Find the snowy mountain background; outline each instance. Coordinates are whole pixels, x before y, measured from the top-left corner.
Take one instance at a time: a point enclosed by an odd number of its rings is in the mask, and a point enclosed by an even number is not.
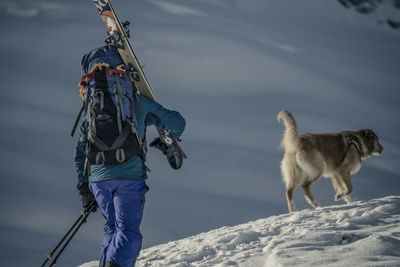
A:
[[[290,214],[270,217],[231,227],[224,227],[188,238],[149,248],[142,251],[137,263],[137,267],[162,267],[166,266],[175,267],[210,266],[224,267],[233,266],[249,267],[264,266],[302,266],[306,267],[313,266],[340,267],[354,266],[395,267],[400,265],[400,196],[392,196],[365,202],[359,201],[346,206],[340,205],[301,211]],[[99,262],[95,261],[84,264],[78,267],[97,267]]]
[[[235,0],[137,0],[133,1],[117,1],[115,5],[122,18],[131,20],[134,46],[160,102],[179,111],[186,117],[187,126],[182,145],[189,157],[181,171],[173,171],[159,151],[149,150],[149,164],[151,169],[147,199],[142,229],[145,248],[220,228],[287,213],[279,167],[282,154],[278,147],[283,128],[276,122],[276,115],[282,109],[291,110],[298,122],[300,132],[334,132],[346,129],[371,128],[378,134],[385,149],[383,156],[369,159],[353,178],[354,189],[353,196],[356,200],[365,200],[399,194],[400,182],[399,88],[400,32],[376,23],[389,10],[384,8],[373,14],[363,15],[344,8],[335,1]],[[77,91],[81,56],[92,48],[104,44],[104,27],[91,1],[65,0],[0,0],[1,60],[0,121],[3,129],[0,134],[1,164],[0,173],[3,185],[0,190],[0,255],[3,265],[13,267],[39,265],[47,253],[59,240],[78,215],[81,205],[75,187],[75,174],[72,157],[76,140],[68,136],[81,103]],[[103,221],[97,212],[73,241],[59,262],[60,267],[75,266],[98,257]],[[318,201],[324,206],[334,204],[334,193],[329,180],[323,179],[311,188]],[[308,208],[299,189],[294,196],[299,209]],[[155,130],[150,130],[148,140],[155,136]]]

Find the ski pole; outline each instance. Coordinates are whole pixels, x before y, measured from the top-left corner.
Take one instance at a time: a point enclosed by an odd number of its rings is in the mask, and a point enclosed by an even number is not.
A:
[[[64,236],[50,253],[47,254],[47,258],[46,259],[41,266],[42,267],[44,267],[47,262],[52,259],[52,257],[54,253],[64,241],[73,229],[77,225],[84,215],[85,214],[81,214],[71,227]]]
[[[54,258],[52,262],[50,263],[50,267],[56,265],[58,259],[70,242],[75,235],[83,224],[87,222],[86,221],[88,217],[95,207],[97,205],[93,201],[89,208],[89,210],[85,212],[82,219],[78,225],[67,240],[63,246]]]
[[[72,231],[75,228],[85,215],[87,213],[81,212],[80,216],[77,219],[73,224],[68,230],[61,240],[59,242],[51,252],[47,254],[47,258],[46,259],[41,266],[42,267],[44,267],[49,260],[51,260],[54,254],[60,246]],[[90,205],[90,211],[92,210],[94,203]]]

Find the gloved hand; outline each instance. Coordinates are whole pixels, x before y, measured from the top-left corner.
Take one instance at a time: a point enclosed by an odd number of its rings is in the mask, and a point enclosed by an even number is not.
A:
[[[176,170],[180,169],[182,165],[183,159],[181,154],[176,148],[172,146],[168,148],[167,153],[167,159],[171,167]]]
[[[89,209],[93,201],[94,203],[94,208],[90,211],[95,212],[97,209],[97,204],[94,196],[92,192],[90,191],[88,182],[79,182],[77,186],[83,206],[84,211],[87,212]]]
[[[165,155],[167,155],[168,147],[164,142],[163,143],[159,137],[155,138],[149,145],[150,147],[154,147],[160,150],[161,150],[161,152]]]
[[[167,156],[167,159],[170,165],[173,169],[180,169],[182,165],[182,160],[183,162],[182,156],[179,152],[174,145],[168,146],[167,146],[159,137],[155,139],[150,143],[150,147],[154,147],[162,151],[163,154]]]

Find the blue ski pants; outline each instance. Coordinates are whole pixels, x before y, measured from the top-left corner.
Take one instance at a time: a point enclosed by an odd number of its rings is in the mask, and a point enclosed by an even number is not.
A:
[[[93,194],[105,220],[104,231],[104,236],[102,244],[100,262],[100,267],[104,266],[106,261],[110,261],[115,263],[122,267],[133,267],[141,250],[142,242],[142,236],[140,230],[140,226],[142,219],[145,200],[145,194],[149,190],[144,180],[116,179],[109,179],[90,183],[90,188]]]

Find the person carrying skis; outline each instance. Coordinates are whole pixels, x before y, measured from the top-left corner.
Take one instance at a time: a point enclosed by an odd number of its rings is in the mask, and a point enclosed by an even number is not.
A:
[[[153,125],[167,132],[175,138],[179,138],[185,129],[185,120],[178,112],[169,110],[137,92],[118,52],[114,46],[108,45],[95,49],[84,56],[82,60],[81,96],[84,101],[83,110],[86,118],[80,128],[80,135],[74,156],[78,182],[77,186],[85,211],[96,204],[105,219],[104,232],[99,263],[99,267],[130,267],[134,266],[141,249],[142,237],[140,230],[145,200],[145,195],[148,190],[145,180],[147,179],[145,130],[147,126]],[[166,155],[166,147],[158,137],[151,145],[162,150]]]

